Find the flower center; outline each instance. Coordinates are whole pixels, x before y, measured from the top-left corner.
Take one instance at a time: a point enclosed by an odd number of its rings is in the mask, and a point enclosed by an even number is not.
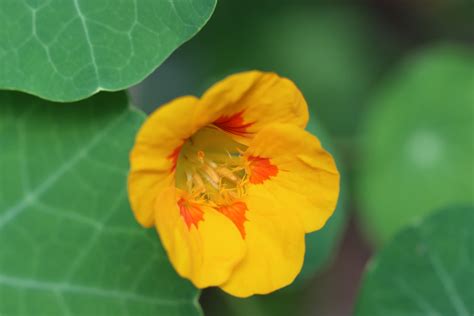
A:
[[[199,150],[194,157],[190,158],[193,166],[186,171],[186,191],[191,194],[194,198],[199,200],[203,199],[208,202],[211,201],[220,204],[231,199],[236,199],[240,197],[244,194],[244,184],[247,177],[243,163],[240,156],[234,157],[229,155],[227,161],[219,162],[206,158],[204,151]]]
[[[234,142],[231,138],[221,131],[209,128],[205,128],[204,130],[197,133],[184,144],[180,154],[177,166],[177,187],[188,193],[193,200],[214,207],[228,203],[241,197],[245,194],[245,185],[248,181],[246,164],[243,155],[244,146]]]
[[[279,171],[276,165],[272,164],[269,158],[244,154],[248,147],[235,141],[225,132],[214,126],[206,126],[184,142],[184,144],[171,153],[168,157],[173,163],[171,171],[174,171],[177,189],[179,189],[179,199],[177,203],[181,215],[189,230],[194,226],[198,228],[199,223],[205,220],[205,207],[209,207],[222,214],[232,221],[244,239],[246,235],[245,225],[248,208],[244,198],[247,193],[247,184],[258,185],[277,175]]]

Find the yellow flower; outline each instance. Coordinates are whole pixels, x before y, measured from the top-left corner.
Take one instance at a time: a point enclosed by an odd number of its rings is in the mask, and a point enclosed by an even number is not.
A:
[[[332,157],[322,148],[318,139],[304,130],[308,119],[307,105],[301,93],[292,82],[274,74],[253,71],[233,75],[214,85],[200,99],[190,96],[178,98],[156,110],[141,127],[131,154],[131,168],[128,185],[131,205],[137,220],[146,228],[155,225],[172,264],[180,275],[191,280],[199,288],[218,286],[230,294],[241,297],[268,293],[291,283],[302,268],[305,249],[305,234],[322,228],[334,210],[339,192],[339,175]]]

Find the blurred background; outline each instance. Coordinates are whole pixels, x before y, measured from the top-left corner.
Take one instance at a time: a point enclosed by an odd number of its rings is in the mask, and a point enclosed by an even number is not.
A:
[[[253,69],[275,72],[294,81],[303,92],[310,106],[311,118],[308,130],[317,135],[325,146],[335,157],[342,175],[342,191],[336,213],[322,231],[309,235],[307,241],[307,256],[303,271],[293,285],[268,296],[245,299],[233,298],[216,289],[204,290],[201,300],[206,315],[295,315],[351,315],[365,265],[373,254],[401,228],[429,213],[445,206],[472,204],[474,200],[474,2],[470,0],[401,0],[317,1],[289,0],[283,1],[221,0],[208,23],[198,35],[181,47],[151,76],[130,91],[134,104],[149,112],[176,97],[190,94],[199,96],[213,83],[232,73]]]

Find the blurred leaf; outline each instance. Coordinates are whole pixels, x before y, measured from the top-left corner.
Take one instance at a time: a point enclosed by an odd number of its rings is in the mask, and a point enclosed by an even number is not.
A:
[[[449,1],[441,0],[435,0],[413,1],[405,0],[390,3],[390,10],[394,10],[398,11],[406,18],[411,18],[413,25],[414,31],[418,33],[432,33],[431,36],[439,37],[442,36],[446,38],[464,39],[469,42],[474,35],[474,30],[472,22],[474,7],[474,2],[470,0],[453,0]]]
[[[400,231],[381,251],[370,263],[364,277],[361,290],[356,308],[355,316],[397,316],[401,315],[420,316],[430,315],[435,316],[450,315],[469,316],[474,314],[474,233],[472,229],[474,225],[474,207],[449,208],[439,213],[432,215],[422,222]]]
[[[277,72],[294,80],[302,90],[310,105],[315,111],[319,120],[334,134],[340,136],[352,136],[363,111],[368,93],[397,51],[394,38],[375,17],[355,6],[332,6],[304,6],[264,18],[258,27],[256,47],[252,52],[258,61],[258,67]]]
[[[425,52],[409,60],[393,75],[373,101],[373,111],[368,118],[360,161],[358,193],[361,205],[360,213],[368,230],[378,242],[383,242],[411,220],[429,213],[434,209],[457,203],[469,203],[474,201],[473,163],[474,153],[474,136],[473,132],[474,120],[474,58],[472,52],[446,46]]]
[[[224,304],[220,304],[217,306],[213,306],[210,310],[206,308],[206,316],[218,316],[222,315],[231,316],[286,316],[291,315],[295,316],[302,315],[304,310],[303,301],[304,288],[301,287],[293,291],[288,291],[282,290],[266,295],[258,295],[247,298],[238,298],[230,296],[222,292],[219,293],[214,297],[215,301],[223,301]]]
[[[1,92],[0,97],[0,169],[2,173],[0,179],[0,315],[199,315],[199,309],[196,303],[198,292],[186,281],[179,278],[169,264],[156,234],[153,230],[145,230],[136,223],[129,208],[126,190],[126,177],[128,169],[128,153],[137,129],[143,120],[143,114],[129,107],[124,93],[103,93],[78,103],[59,105],[19,93]]]
[[[166,59],[172,51],[195,34],[208,20],[216,4],[216,0],[188,0],[178,1],[156,0],[109,0],[105,1],[85,0],[64,1],[58,0],[7,0],[2,2],[0,13],[0,88],[20,90],[56,101],[69,101],[81,99],[93,94],[100,90],[118,90],[126,88],[141,81]]]

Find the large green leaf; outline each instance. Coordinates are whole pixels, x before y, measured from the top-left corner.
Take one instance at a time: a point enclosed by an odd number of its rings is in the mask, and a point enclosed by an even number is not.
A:
[[[356,308],[356,316],[443,316],[447,315],[470,316],[474,314],[474,230],[474,206],[463,208],[450,208],[430,216],[423,222],[399,232],[370,263],[364,277],[360,294]]]
[[[126,88],[141,81],[169,56],[172,51],[195,34],[208,20],[216,4],[215,0],[72,0],[2,0],[0,12],[0,88],[25,91],[53,101],[70,101],[82,99],[95,93],[100,90],[118,90]]]
[[[197,292],[188,282],[179,278],[171,267],[154,230],[145,230],[136,223],[129,208],[126,190],[126,176],[128,168],[128,155],[136,130],[143,120],[143,114],[129,107],[124,93],[103,93],[78,103],[60,105],[15,92],[1,92],[0,100],[0,315],[82,315],[198,315]]]
[[[474,172],[474,140],[473,136],[474,116],[474,53],[454,47],[443,46],[422,53],[408,60],[384,86],[373,101],[373,110],[367,121],[363,149],[359,159],[360,163],[358,193],[361,206],[360,213],[368,229],[378,242],[384,242],[398,230],[413,219],[454,203],[474,203],[474,183],[472,179]]]

